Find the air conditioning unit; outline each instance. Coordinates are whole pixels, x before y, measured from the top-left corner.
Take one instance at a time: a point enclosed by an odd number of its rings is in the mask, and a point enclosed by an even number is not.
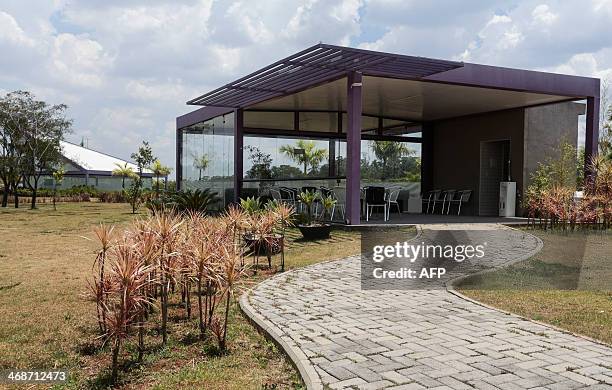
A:
[[[499,216],[504,217],[515,217],[516,201],[516,182],[500,182],[499,210]]]

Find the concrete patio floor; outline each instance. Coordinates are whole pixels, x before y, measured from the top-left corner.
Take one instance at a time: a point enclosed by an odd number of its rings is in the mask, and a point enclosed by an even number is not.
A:
[[[419,225],[442,224],[486,224],[497,223],[507,225],[523,225],[528,223],[528,218],[516,217],[476,216],[449,214],[448,215],[434,214],[400,213],[391,213],[388,221],[384,221],[381,213],[373,215],[368,222],[363,218],[360,224],[350,226],[357,227],[377,225]]]

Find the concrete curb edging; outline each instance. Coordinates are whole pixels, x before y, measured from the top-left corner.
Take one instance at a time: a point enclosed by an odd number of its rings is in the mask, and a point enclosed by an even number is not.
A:
[[[496,271],[514,264],[528,259],[541,251],[543,247],[543,243],[540,238],[523,231],[520,231],[524,234],[528,234],[537,240],[537,246],[532,253],[509,261],[498,266],[467,275],[460,276],[451,280],[446,283],[446,291],[460,298],[469,302],[507,315],[511,315],[527,321],[532,322],[558,332],[571,335],[594,343],[608,347],[612,347],[611,345],[596,339],[580,334],[575,333],[558,327],[551,324],[546,323],[522,316],[518,314],[492,306],[469,297],[456,290],[454,286],[466,279],[474,276],[487,274]],[[505,225],[514,230],[519,230],[512,227]]]
[[[323,386],[322,382],[318,374],[308,358],[302,350],[290,344],[290,340],[283,338],[281,330],[254,310],[249,301],[250,296],[252,289],[241,295],[239,302],[241,309],[249,319],[287,354],[290,360],[297,369],[307,389],[318,390],[322,390]]]

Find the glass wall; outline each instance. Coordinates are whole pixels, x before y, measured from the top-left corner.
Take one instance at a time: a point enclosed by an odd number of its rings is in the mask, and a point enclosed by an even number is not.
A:
[[[201,189],[208,188],[217,193],[225,205],[233,199],[233,171],[234,167],[233,144],[234,119],[232,114],[227,114],[182,129],[182,145],[181,166],[182,172],[181,189]]]
[[[341,204],[345,202],[347,148],[345,139],[318,139],[259,136],[245,136],[244,145],[244,173],[243,196],[270,196],[270,188],[287,187],[294,188],[299,191],[306,187],[318,188],[322,186],[333,189],[336,193]],[[361,187],[372,186],[382,186],[388,189],[393,188],[400,188],[399,201],[403,211],[416,211],[420,205],[421,179],[421,143],[374,140],[361,140]]]
[[[345,202],[347,147],[343,134],[335,134],[300,136],[297,130],[294,136],[290,131],[277,135],[258,133],[258,129],[289,130],[295,125],[293,113],[269,112],[246,112],[245,113],[245,127],[248,133],[244,135],[242,196],[270,196],[272,187],[290,187],[300,191],[306,187],[328,187],[336,191],[340,204]],[[181,189],[210,188],[223,199],[224,206],[233,200],[233,179],[234,164],[233,145],[234,119],[232,114],[227,114],[182,129]],[[401,188],[400,203],[405,211],[409,209],[409,199],[420,197],[421,143],[399,141],[398,136],[420,137],[420,126],[411,126],[404,122],[384,119],[382,125],[393,127],[383,129],[383,134],[396,136],[394,140],[371,139],[361,140],[361,188],[372,185]],[[338,115],[333,113],[300,112],[297,124],[301,131],[315,132],[338,133]],[[378,125],[378,118],[364,117],[367,121],[365,128]],[[376,138],[378,129],[367,136],[364,130],[364,137]],[[342,126],[346,127],[346,121],[342,119]]]
[[[270,187],[285,186],[300,189],[304,187],[334,187],[343,182],[342,156],[346,154],[345,150],[346,146],[343,141],[331,139],[317,139],[288,137],[256,136],[250,135],[244,137],[244,182],[243,187],[248,194],[268,195]]]
[[[361,140],[361,187],[372,186],[382,186],[388,189],[395,188],[400,188],[398,200],[403,211],[420,212],[421,200],[420,196],[421,190],[421,143],[388,141]]]

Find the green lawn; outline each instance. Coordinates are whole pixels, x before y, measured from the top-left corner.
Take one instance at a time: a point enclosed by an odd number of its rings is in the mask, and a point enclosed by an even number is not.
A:
[[[531,258],[527,260],[494,272],[465,279],[457,288],[463,293],[477,300],[523,316],[544,322],[612,344],[612,232],[554,232],[528,229],[528,232],[539,237],[544,243],[542,251]]]
[[[106,384],[110,355],[107,349],[100,351],[96,335],[95,304],[82,298],[97,247],[90,229],[100,222],[117,224],[119,228],[134,219],[128,204],[68,203],[59,205],[56,213],[47,204],[34,211],[26,209],[0,209],[0,306],[0,368],[68,368],[71,372],[70,388],[103,388]],[[279,388],[301,388],[300,380],[296,371],[280,351],[255,330],[234,303],[230,311],[229,354],[217,356],[212,343],[198,342],[196,322],[183,319],[183,312],[177,308],[170,311],[171,322],[169,346],[159,348],[159,337],[147,337],[148,352],[143,364],[131,366],[120,375],[122,388],[166,388],[189,387],[212,389]],[[331,239],[317,242],[303,242],[297,229],[289,232],[289,242],[286,257],[287,269],[359,253],[360,246],[359,233],[334,230]],[[261,271],[258,276],[247,280],[245,288],[274,273],[269,271]],[[135,354],[135,346],[128,345],[121,359],[128,362]]]

